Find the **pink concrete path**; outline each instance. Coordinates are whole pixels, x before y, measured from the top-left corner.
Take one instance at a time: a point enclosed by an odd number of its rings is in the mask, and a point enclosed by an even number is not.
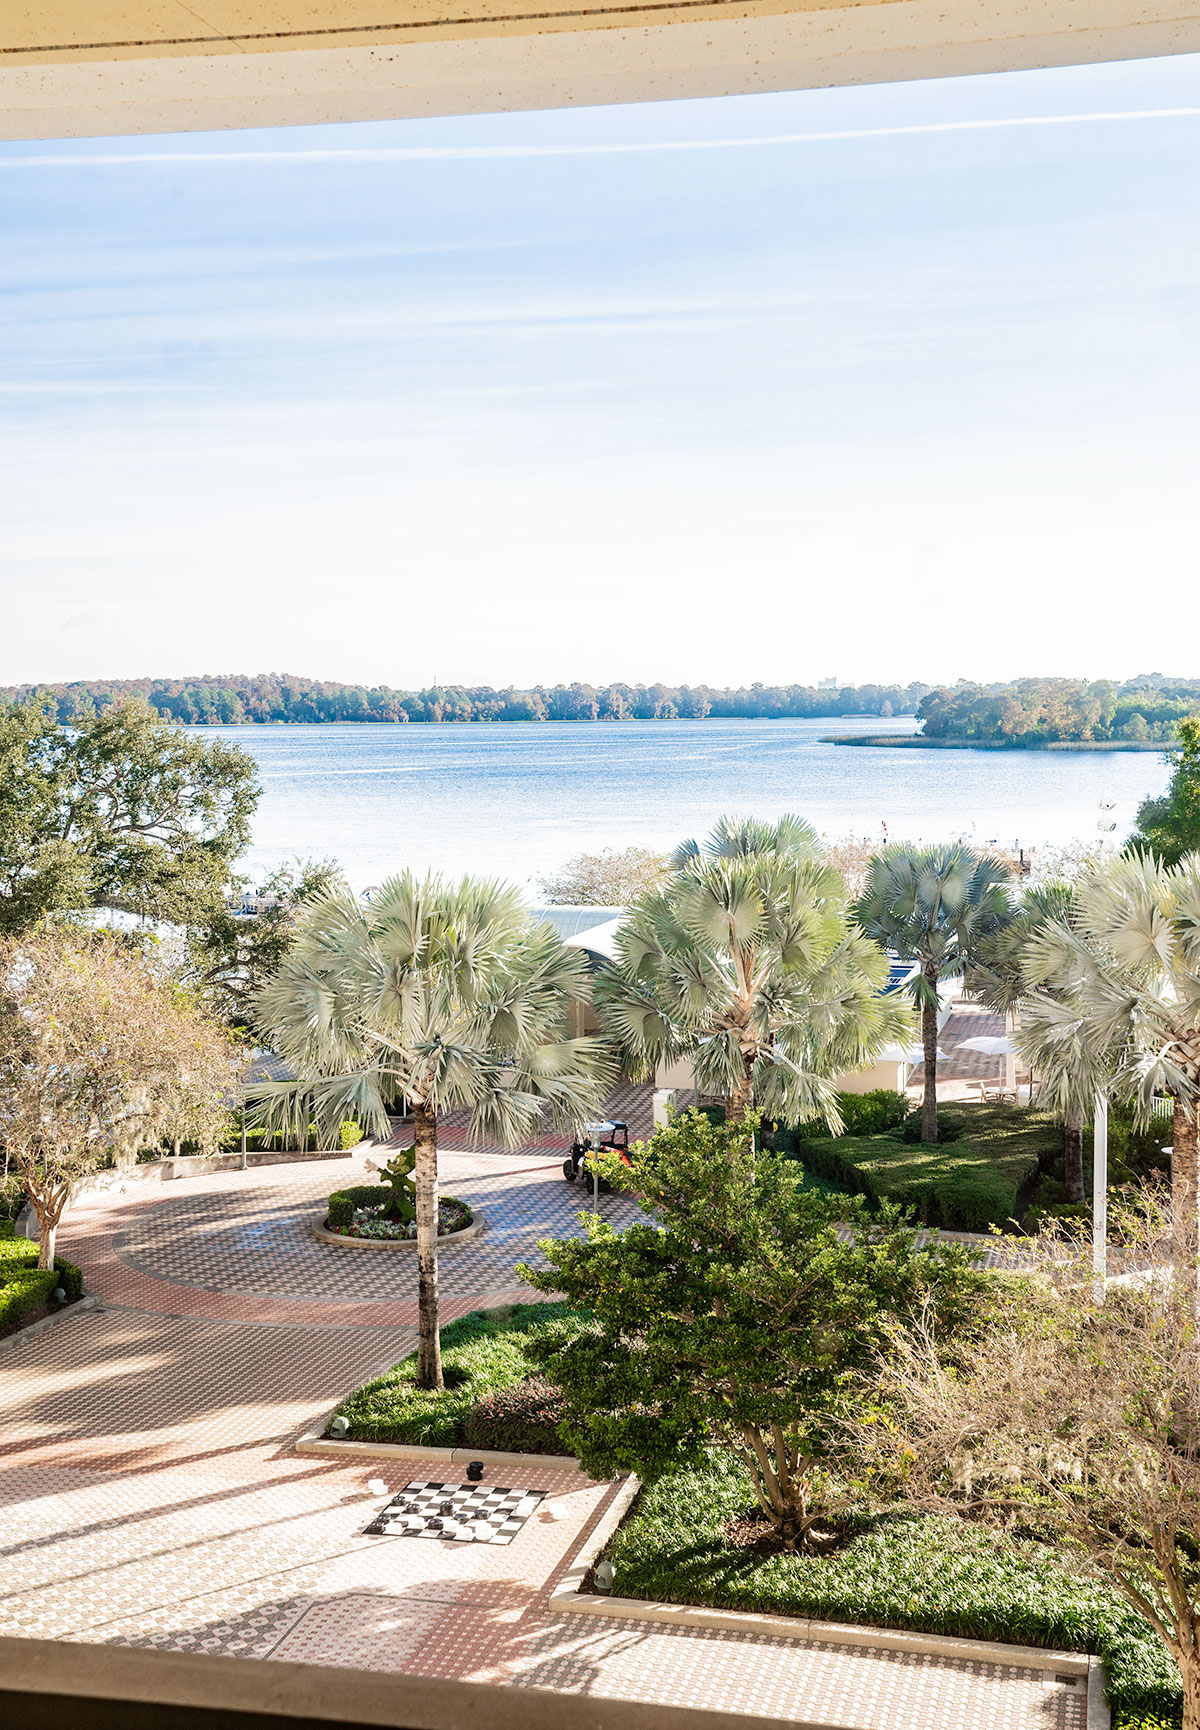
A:
[[[548,1595],[614,1492],[566,1471],[504,1467],[505,1484],[549,1490],[566,1512],[560,1520],[534,1516],[508,1548],[363,1536],[376,1505],[365,1484],[379,1466],[296,1455],[293,1442],[354,1385],[411,1350],[416,1301],[413,1260],[317,1243],[306,1225],[330,1190],[366,1177],[359,1158],[256,1169],[109,1194],[69,1214],[61,1242],[104,1307],[67,1316],[46,1333],[0,1347],[0,1633],[296,1660],[706,1706],[880,1730],[1083,1730],[1083,1689],[1033,1670],[722,1633],[705,1633],[550,1613]],[[524,1296],[514,1264],[536,1256],[536,1239],[575,1230],[582,1194],[562,1180],[557,1149],[545,1145],[519,1157],[451,1151],[444,1157],[446,1187],[484,1211],[489,1230],[441,1257],[445,1317]],[[459,1476],[455,1469],[420,1461],[385,1469],[387,1482]],[[619,1224],[632,1218],[632,1203],[610,1196],[600,1206]]]

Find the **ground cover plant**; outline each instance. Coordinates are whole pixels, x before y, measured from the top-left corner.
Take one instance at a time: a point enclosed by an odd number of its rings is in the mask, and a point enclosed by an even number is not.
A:
[[[471,1313],[441,1330],[444,1388],[435,1391],[418,1386],[415,1354],[359,1387],[343,1401],[335,1415],[346,1418],[353,1438],[451,1447],[464,1445],[523,1452],[570,1454],[569,1446],[556,1434],[562,1405],[546,1385],[529,1353],[530,1345],[552,1327],[580,1326],[579,1318],[563,1303],[534,1303]]]
[[[1042,1543],[997,1533],[961,1519],[919,1514],[902,1507],[854,1512],[843,1519],[843,1542],[824,1555],[789,1554],[755,1541],[753,1488],[746,1469],[728,1453],[714,1451],[706,1461],[647,1486],[611,1544],[615,1594],[626,1597],[779,1614],[1098,1653],[1106,1663],[1115,1730],[1152,1730],[1152,1715],[1166,1725],[1179,1724],[1179,1682],[1149,1627],[1111,1589],[1073,1569],[1062,1553]]]
[[[905,1123],[875,1134],[815,1138],[784,1131],[775,1135],[776,1148],[801,1161],[807,1170],[865,1197],[871,1207],[888,1201],[912,1209],[919,1222],[955,1230],[986,1231],[993,1225],[1011,1228],[1039,1171],[1062,1159],[1062,1130],[1049,1115],[1024,1108],[969,1103],[944,1105],[939,1109],[939,1140],[935,1145],[909,1139]]]

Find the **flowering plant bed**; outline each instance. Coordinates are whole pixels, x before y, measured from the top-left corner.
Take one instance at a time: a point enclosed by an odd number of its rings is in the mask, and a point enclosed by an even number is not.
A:
[[[399,1211],[408,1217],[396,1217],[395,1190],[392,1184],[358,1185],[330,1195],[327,1215],[316,1235],[362,1242],[391,1243],[412,1243],[416,1237],[416,1225],[411,1204]],[[471,1206],[458,1198],[443,1196],[439,1200],[438,1238],[449,1238],[465,1232],[476,1223]]]
[[[385,1203],[355,1207],[349,1225],[341,1228],[327,1226],[335,1235],[384,1241],[415,1240],[417,1233],[416,1221],[406,1222],[389,1218]],[[468,1204],[456,1198],[446,1196],[440,1200],[438,1210],[438,1237],[452,1235],[473,1224],[474,1215]]]

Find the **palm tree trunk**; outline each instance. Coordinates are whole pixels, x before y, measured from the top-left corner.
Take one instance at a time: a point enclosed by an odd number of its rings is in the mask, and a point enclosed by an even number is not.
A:
[[[937,1116],[937,1062],[938,1004],[935,996],[934,1001],[922,1003],[922,1036],[924,1067],[924,1088],[922,1106],[922,1143],[936,1143],[938,1139]],[[936,993],[936,974],[931,984]]]
[[[1064,1176],[1068,1202],[1082,1202],[1084,1198],[1083,1159],[1083,1135],[1084,1115],[1082,1107],[1071,1106],[1066,1114],[1063,1126]]]
[[[438,1309],[438,1268],[437,1245],[438,1187],[436,1114],[423,1104],[414,1105],[414,1134],[418,1277],[418,1344],[416,1384],[422,1388],[439,1389],[444,1386],[441,1361]]]
[[[1175,1261],[1178,1267],[1191,1269],[1194,1278],[1200,1248],[1198,1178],[1198,1141],[1196,1108],[1176,1097],[1174,1101],[1172,1161],[1172,1213]]]

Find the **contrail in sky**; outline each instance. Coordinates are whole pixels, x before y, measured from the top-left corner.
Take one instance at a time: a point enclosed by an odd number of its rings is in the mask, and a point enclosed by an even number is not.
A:
[[[169,165],[345,163],[377,164],[431,161],[456,161],[617,155],[729,150],[1015,129],[1200,117],[1200,107],[1176,108],[950,121],[886,127],[726,138],[582,144],[571,143],[365,148],[326,148],[291,150],[173,151],[12,156],[0,156],[0,168],[119,167],[129,165]]]

